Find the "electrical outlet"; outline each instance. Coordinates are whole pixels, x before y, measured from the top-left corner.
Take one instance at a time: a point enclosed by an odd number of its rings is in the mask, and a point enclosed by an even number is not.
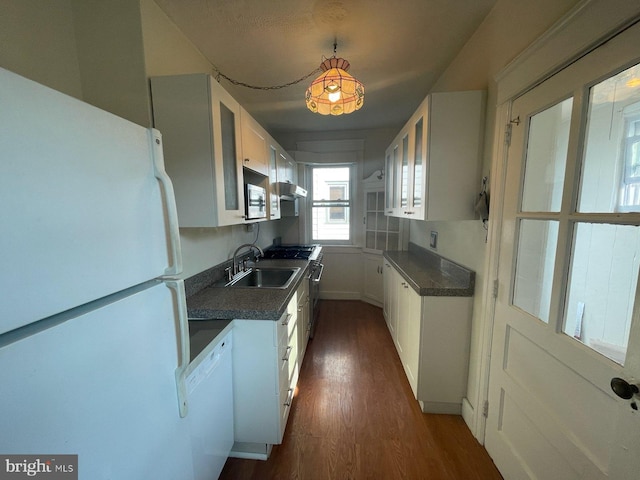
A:
[[[438,233],[435,231],[431,231],[430,234],[430,247],[434,249],[437,249],[437,241]]]

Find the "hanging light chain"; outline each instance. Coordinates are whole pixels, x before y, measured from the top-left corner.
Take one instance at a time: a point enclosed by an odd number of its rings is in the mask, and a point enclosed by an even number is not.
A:
[[[258,86],[249,84],[230,78],[214,67],[215,78],[219,83],[221,78],[223,78],[228,81],[234,85],[240,86],[257,90],[276,90],[292,86],[297,84],[322,71],[320,67],[319,67],[302,77],[298,79],[288,83],[280,85],[268,86]]]

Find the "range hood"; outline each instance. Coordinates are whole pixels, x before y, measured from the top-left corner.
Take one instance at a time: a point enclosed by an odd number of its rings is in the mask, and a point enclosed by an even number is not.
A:
[[[279,191],[281,199],[286,200],[294,200],[298,198],[306,198],[307,194],[306,190],[299,186],[291,183],[285,182],[278,182]]]

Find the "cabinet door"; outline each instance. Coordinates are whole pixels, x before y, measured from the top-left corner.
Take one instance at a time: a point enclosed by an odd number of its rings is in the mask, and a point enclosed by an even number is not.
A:
[[[385,215],[403,216],[400,206],[401,188],[401,167],[402,169],[401,158],[402,153],[401,144],[400,134],[387,150],[387,165],[386,196]]]
[[[386,300],[385,306],[388,305],[387,312],[387,324],[397,349],[398,343],[398,325],[399,305],[398,296],[400,285],[400,276],[392,266],[387,262],[384,267],[384,273],[387,277],[387,281],[385,290]]]
[[[163,134],[165,167],[173,183],[180,227],[212,227],[243,223],[244,203],[242,175],[242,167],[239,161],[240,141],[239,104],[208,74],[152,77],[154,126]]]
[[[283,150],[279,148],[277,163],[278,161],[278,172],[279,182],[291,183],[296,184],[297,182],[297,165],[295,161]]]
[[[298,324],[297,326],[299,339],[298,346],[299,351],[298,358],[299,365],[301,368],[309,336],[309,299],[308,280],[304,279],[298,290],[297,296],[298,300]]]
[[[482,143],[481,134],[484,122],[484,92],[480,91],[438,93],[430,95],[426,121],[427,135],[426,177],[427,182],[423,187],[425,206],[421,220],[471,220],[476,218],[474,207],[480,187],[479,171]]]
[[[424,219],[425,203],[425,189],[427,176],[426,161],[427,148],[426,150],[427,135],[426,120],[428,110],[428,102],[419,108],[412,118],[411,124],[412,134],[411,156],[412,160],[411,168],[412,172],[411,176],[412,184],[410,190],[410,202],[409,207],[411,212],[412,218],[420,219]]]
[[[243,109],[241,109],[242,143],[242,150],[243,166],[264,175],[268,175],[269,171],[269,163],[268,158],[269,146],[268,135],[261,125]]]
[[[400,181],[400,209],[404,215],[409,215],[411,212],[409,207],[410,197],[410,187],[412,184],[410,181],[410,174],[411,172],[410,163],[409,131],[403,131],[401,135],[402,137],[400,146],[401,150],[400,152],[401,160],[398,173]]]
[[[382,305],[384,300],[383,281],[383,271],[382,258],[380,255],[368,254],[363,254],[364,274],[364,301],[378,306]]]
[[[384,211],[385,215],[393,215],[395,206],[393,201],[395,193],[395,175],[394,154],[393,145],[387,149],[385,155],[385,201],[384,205],[385,209]]]
[[[280,432],[280,365],[277,324],[281,321],[251,320],[234,320],[233,335],[233,382],[234,404],[234,432],[236,442],[274,444],[279,443],[281,437]]]
[[[269,205],[269,218],[273,220],[281,218],[279,191],[277,183],[278,181],[278,170],[277,166],[278,152],[276,147],[273,142],[270,142],[269,149],[269,196],[270,200]]]
[[[217,196],[218,225],[229,225],[242,223],[244,216],[244,204],[242,167],[239,154],[241,149],[240,140],[240,105],[214,79],[210,77],[212,110],[214,122],[214,153],[216,176],[215,184]]]
[[[383,288],[384,292],[383,315],[388,327],[391,332],[391,314],[390,314],[392,299],[391,301],[392,279],[392,268],[390,264],[387,260],[383,260]]]
[[[403,280],[401,280],[398,301],[399,307],[398,328],[399,344],[401,348],[400,354],[403,366],[414,395],[417,397],[418,376],[420,345],[421,301],[421,297]]]

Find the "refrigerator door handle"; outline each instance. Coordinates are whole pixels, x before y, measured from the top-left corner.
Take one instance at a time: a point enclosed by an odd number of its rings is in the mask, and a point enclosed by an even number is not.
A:
[[[184,418],[187,414],[187,398],[186,371],[190,361],[190,348],[188,319],[186,305],[186,296],[184,288],[184,281],[180,279],[178,280],[165,280],[164,282],[167,287],[174,291],[177,304],[177,327],[178,365],[176,369],[175,374],[177,393],[180,416]]]
[[[151,128],[149,132],[153,157],[154,175],[161,185],[167,211],[168,223],[167,229],[170,246],[171,264],[165,270],[165,275],[172,276],[180,274],[183,267],[182,262],[178,218],[173,186],[171,181],[165,170],[162,143],[162,135],[158,130]]]

